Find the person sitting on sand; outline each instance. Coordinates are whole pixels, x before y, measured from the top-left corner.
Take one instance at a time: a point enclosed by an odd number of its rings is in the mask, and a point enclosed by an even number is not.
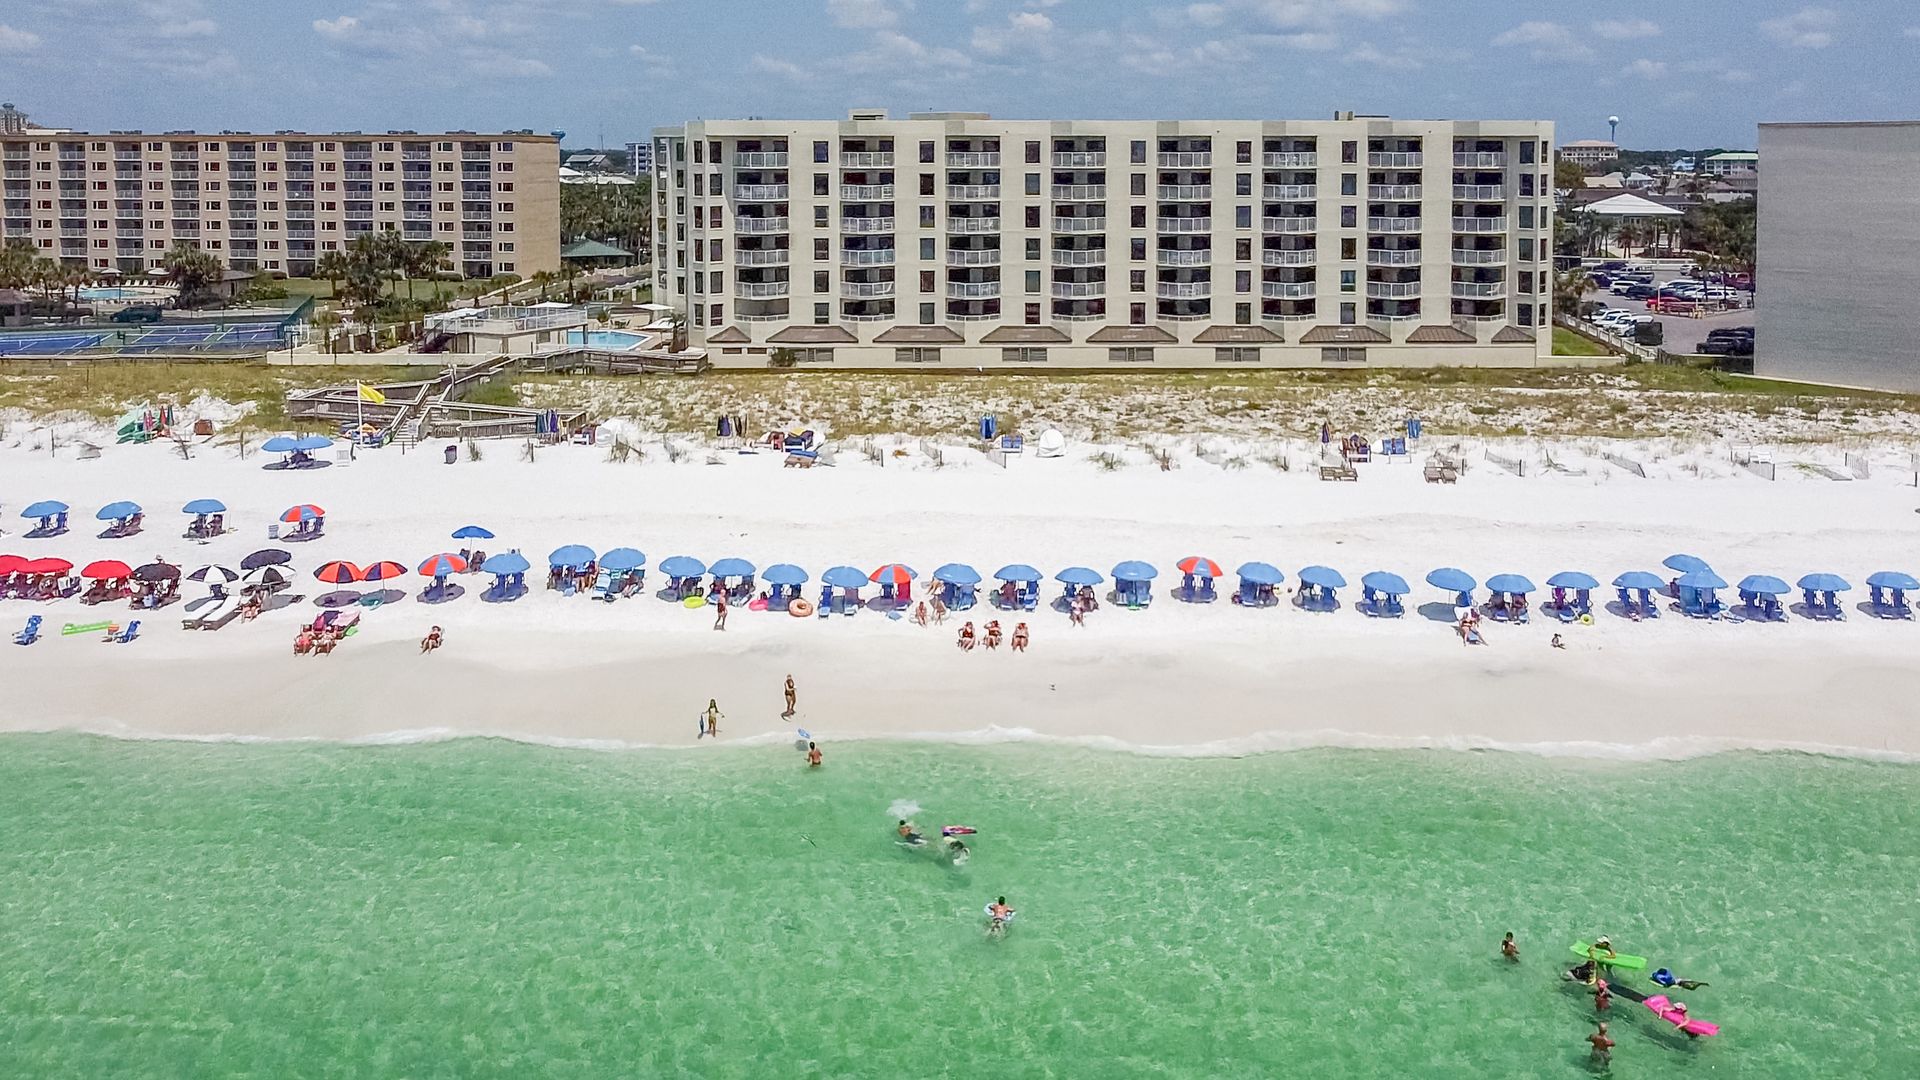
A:
[[[975,643],[975,630],[972,622],[968,621],[960,629],[956,645],[963,651],[971,651]]]
[[[924,627],[928,625],[929,617],[927,605],[925,601],[921,601],[916,604],[916,608],[913,617],[914,622],[919,626]]]
[[[339,641],[332,628],[327,628],[319,633],[314,642],[314,650],[316,655],[329,655]]]
[[[262,601],[257,593],[244,601],[240,609],[240,615],[243,621],[251,621],[262,613]]]
[[[421,640],[420,650],[423,655],[436,650],[442,645],[442,629],[436,625],[431,627],[429,633]]]
[[[1013,651],[1024,652],[1029,644],[1029,631],[1026,623],[1021,622],[1016,625],[1011,637],[1010,646]]]
[[[1561,634],[1555,633],[1550,640],[1550,646],[1555,649],[1565,650],[1566,646]]]
[[[984,625],[984,643],[988,649],[997,649],[1002,639],[1002,631],[998,620],[991,620]]]
[[[303,627],[294,640],[293,649],[295,655],[305,655],[312,651],[314,644],[313,632]]]

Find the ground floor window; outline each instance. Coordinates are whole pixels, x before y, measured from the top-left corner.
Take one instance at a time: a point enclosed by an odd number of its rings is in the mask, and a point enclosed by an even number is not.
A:
[[[938,363],[941,359],[941,350],[937,348],[913,347],[903,347],[895,349],[895,358],[898,363]]]
[[[1366,349],[1357,347],[1323,347],[1321,351],[1321,360],[1326,363],[1366,363]]]
[[[1222,363],[1257,363],[1260,359],[1260,349],[1255,346],[1226,346],[1215,348],[1215,361]]]
[[[1040,347],[1004,347],[1002,351],[1002,361],[1006,363],[1037,363],[1046,361],[1048,349]]]
[[[834,359],[834,350],[827,348],[797,348],[792,350],[796,363],[805,364],[809,363],[820,364],[832,363]]]
[[[1115,363],[1137,363],[1152,362],[1154,358],[1154,349],[1150,347],[1114,347],[1109,349],[1109,361]]]

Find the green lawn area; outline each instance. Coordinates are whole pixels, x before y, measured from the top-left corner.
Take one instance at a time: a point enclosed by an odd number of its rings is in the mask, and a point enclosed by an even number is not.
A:
[[[331,282],[323,279],[307,278],[288,278],[275,283],[286,289],[290,297],[309,296],[319,299],[331,299],[334,295]],[[415,298],[424,299],[433,296],[436,288],[456,295],[461,282],[416,279],[411,282]],[[408,293],[409,282],[404,280],[389,282],[387,294],[405,297]]]
[[[1553,328],[1552,351],[1554,355],[1569,356],[1600,357],[1610,355],[1608,351],[1600,345],[1582,336],[1562,327],[1557,326]]]

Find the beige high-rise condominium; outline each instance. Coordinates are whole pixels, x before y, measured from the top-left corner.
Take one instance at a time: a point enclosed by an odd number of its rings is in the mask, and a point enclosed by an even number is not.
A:
[[[846,121],[701,121],[655,132],[656,294],[686,314],[691,340],[721,365],[763,365],[774,359],[854,367],[1038,365],[1088,368],[1128,364],[1318,366],[1449,364],[1525,366],[1550,362],[1553,129],[1547,122],[1397,120],[1342,114],[1329,121],[998,121],[977,113],[926,113],[892,121],[882,112],[856,112]]]
[[[28,239],[46,256],[87,268],[131,273],[155,268],[175,242],[187,241],[215,255],[230,269],[308,277],[320,256],[364,234],[391,227],[407,240],[440,241],[450,247],[449,268],[473,278],[510,273],[523,277],[559,267],[558,146],[554,137],[529,133],[237,134],[29,131],[0,134],[0,224],[6,240]]]

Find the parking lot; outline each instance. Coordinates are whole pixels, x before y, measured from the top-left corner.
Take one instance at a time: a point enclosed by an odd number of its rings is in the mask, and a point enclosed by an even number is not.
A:
[[[1711,331],[1718,328],[1754,326],[1754,310],[1749,306],[1731,311],[1699,316],[1654,312],[1654,319],[1663,324],[1665,337],[1662,348],[1669,352],[1681,354],[1696,353]],[[1589,290],[1582,299],[1609,307],[1637,313],[1648,311],[1644,301],[1630,300],[1603,290]],[[1655,272],[1655,285],[1665,283],[1683,275],[1676,272]],[[1753,294],[1749,293],[1744,296],[1748,305],[1752,303]]]

